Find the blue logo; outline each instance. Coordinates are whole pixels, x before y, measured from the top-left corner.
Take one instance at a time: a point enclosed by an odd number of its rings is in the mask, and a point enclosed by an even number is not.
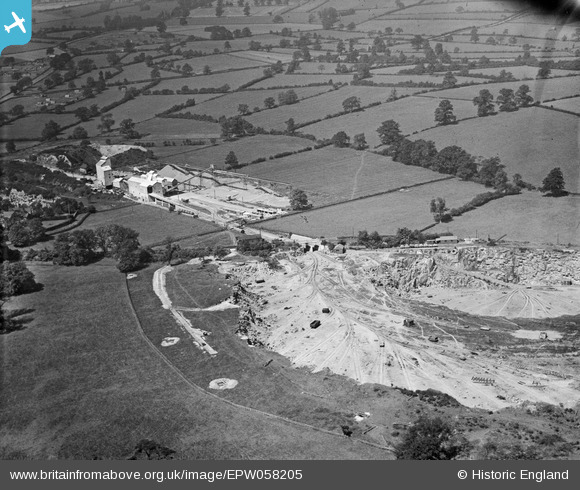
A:
[[[0,0],[0,51],[9,46],[26,44],[31,40],[32,28],[32,15],[31,0]]]

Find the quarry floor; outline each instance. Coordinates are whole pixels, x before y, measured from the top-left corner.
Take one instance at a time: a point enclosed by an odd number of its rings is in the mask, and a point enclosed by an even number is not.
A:
[[[433,302],[433,306],[422,307],[420,303],[374,285],[368,272],[381,263],[385,256],[378,252],[350,251],[345,255],[316,251],[280,259],[280,270],[272,270],[265,262],[249,261],[245,263],[223,262],[219,270],[237,277],[246,290],[256,293],[261,301],[251,306],[263,321],[257,334],[267,347],[287,357],[297,366],[305,366],[316,372],[326,368],[335,373],[347,376],[361,383],[376,383],[416,390],[435,389],[451,395],[464,405],[495,410],[527,401],[557,403],[572,406],[580,400],[580,384],[576,381],[578,370],[578,338],[565,337],[567,349],[554,356],[553,347],[562,340],[562,334],[554,329],[545,328],[549,338],[540,340],[540,331],[524,329],[503,316],[557,316],[580,313],[579,288],[567,287],[560,291],[518,288],[511,291],[492,290],[488,291],[424,290],[416,299]],[[456,313],[439,315],[441,308],[435,303],[483,317],[467,316],[467,320]],[[413,328],[402,325],[405,317],[415,320]],[[311,328],[310,323],[315,320],[322,322],[318,328]],[[497,322],[488,320],[493,314],[501,317]]]

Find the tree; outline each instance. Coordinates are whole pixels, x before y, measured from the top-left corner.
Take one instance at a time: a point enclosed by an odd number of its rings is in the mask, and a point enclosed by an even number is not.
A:
[[[111,257],[117,259],[124,254],[135,251],[139,248],[138,234],[135,230],[115,224],[101,226],[95,230],[95,245],[100,248],[105,256]]]
[[[88,138],[88,133],[85,128],[81,126],[77,126],[73,131],[71,137],[73,139],[84,139]]]
[[[296,131],[296,126],[295,122],[293,118],[288,119],[290,120],[285,121],[286,125],[286,132],[291,135]]]
[[[540,62],[540,67],[537,74],[536,78],[543,79],[545,79],[549,77],[551,73],[551,70],[549,62],[548,62],[542,61],[544,62]]]
[[[114,52],[109,52],[106,57],[107,60],[110,65],[113,66],[118,65],[121,61],[120,57]]]
[[[344,131],[340,131],[333,135],[331,139],[332,144],[336,147],[341,148],[349,147],[350,145],[350,138]]]
[[[443,217],[448,210],[445,200],[441,197],[433,198],[430,204],[430,211],[434,216],[435,221],[438,222],[442,221]]]
[[[423,416],[416,421],[405,434],[402,441],[395,448],[395,454],[397,459],[404,460],[450,460],[455,459],[464,451],[469,447],[467,440],[462,436],[457,434],[452,426],[448,423],[439,418],[429,418]]]
[[[56,138],[61,129],[59,125],[53,120],[51,120],[47,123],[46,123],[41,135],[41,140],[44,141],[51,140]]]
[[[484,160],[481,162],[481,166],[478,173],[478,181],[484,185],[488,187],[493,187],[496,183],[496,174],[505,167],[500,161],[499,157],[493,157]]]
[[[528,107],[533,103],[534,99],[529,95],[530,89],[528,85],[524,84],[518,88],[515,94],[515,100],[516,104],[520,107]]]
[[[135,129],[135,124],[132,119],[128,118],[121,121],[120,126],[120,133],[125,136],[126,139],[134,139],[139,137],[139,133]]]
[[[364,133],[362,133],[354,135],[353,140],[352,147],[357,150],[363,150],[367,148],[368,148],[368,146]]]
[[[223,14],[224,13],[223,0],[217,0],[217,4],[215,10],[215,16],[217,17],[221,17]]]
[[[238,159],[234,152],[230,151],[227,155],[225,159],[225,162],[226,168],[233,168],[237,167],[238,163]]]
[[[500,95],[498,95],[497,100],[499,107],[499,112],[512,112],[517,110],[518,106],[516,102],[514,91],[511,89],[505,88],[500,89]]]
[[[359,98],[355,96],[351,96],[344,100],[342,103],[343,108],[345,112],[353,112],[360,109],[361,105],[361,103],[360,98]]]
[[[203,69],[203,73],[204,75],[208,75],[212,73],[212,71],[209,65],[205,65]]]
[[[493,95],[487,89],[483,89],[479,91],[479,96],[477,96],[473,99],[473,103],[477,108],[477,113],[479,117],[484,117],[493,114],[494,110]]]
[[[276,102],[274,98],[273,97],[269,97],[264,100],[264,106],[268,109],[274,108],[276,106]]]
[[[565,190],[565,183],[564,179],[563,174],[560,167],[556,167],[550,171],[543,181],[542,190],[543,192],[547,192],[553,196],[561,196],[567,194]]]
[[[410,42],[412,47],[417,51],[419,51],[423,47],[425,42],[424,38],[420,35],[415,35],[411,40]]]
[[[241,115],[245,115],[249,113],[250,112],[249,107],[247,104],[239,104],[238,107],[238,111]]]
[[[0,293],[3,298],[16,295],[24,294],[38,290],[38,284],[36,283],[34,274],[30,271],[22,261],[11,262],[5,261],[2,264],[2,271],[0,274]]]
[[[298,102],[298,97],[295,91],[291,89],[285,92],[282,92],[278,94],[278,99],[279,105],[288,105],[293,104]]]
[[[151,71],[150,75],[151,79],[156,79],[161,77],[160,71],[159,67],[155,66]]]
[[[250,16],[250,7],[249,3],[246,3],[243,9],[243,12],[245,16]]]
[[[76,230],[71,233],[62,233],[56,237],[54,245],[54,253],[53,262],[58,265],[73,266],[79,266],[88,264],[96,258],[96,236],[94,230]]]
[[[377,129],[381,142],[386,145],[394,145],[400,142],[403,138],[400,129],[399,124],[393,120],[388,120],[383,122],[379,128]]]
[[[435,121],[440,125],[446,125],[451,124],[456,122],[456,117],[453,113],[453,106],[449,100],[445,99],[440,102],[439,106],[435,109]]]
[[[192,67],[189,63],[186,63],[182,66],[181,70],[183,74],[187,75],[191,75],[192,71],[193,73],[193,69]]]
[[[472,43],[476,43],[479,41],[479,37],[477,28],[475,27],[473,27],[470,34],[470,39]]]
[[[162,20],[157,24],[157,31],[161,34],[165,33],[167,29],[167,27],[166,23]]]
[[[102,132],[110,132],[115,122],[113,118],[111,113],[106,113],[108,114],[103,114],[100,119],[101,121],[102,122],[98,125],[98,129]]]
[[[14,140],[10,140],[6,142],[6,152],[10,154],[15,153],[16,151],[16,146]]]
[[[442,83],[442,87],[445,88],[452,88],[457,84],[457,80],[455,76],[454,76],[452,72],[447,72],[444,77]]]
[[[301,210],[310,208],[312,206],[308,203],[308,199],[306,194],[303,190],[299,189],[294,189],[290,195],[290,205],[293,210]]]
[[[325,8],[319,11],[318,15],[321,21],[322,27],[324,29],[332,29],[333,25],[339,20],[339,15],[337,10],[332,7],[328,7],[330,8]]]
[[[78,107],[74,112],[75,117],[77,117],[80,121],[85,122],[89,120],[92,116],[90,109],[88,107],[82,106],[84,107]]]
[[[14,116],[19,116],[24,115],[24,106],[20,104],[17,104],[10,109],[10,114]]]

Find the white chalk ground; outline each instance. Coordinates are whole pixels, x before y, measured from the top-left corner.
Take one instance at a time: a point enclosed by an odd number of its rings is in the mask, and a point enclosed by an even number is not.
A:
[[[373,286],[365,270],[377,265],[389,255],[361,252],[348,252],[346,257],[319,252],[303,254],[280,261],[284,270],[273,272],[264,263],[250,262],[245,264],[225,263],[219,266],[221,271],[237,275],[247,289],[258,294],[268,302],[258,313],[265,323],[264,338],[269,348],[286,356],[297,366],[306,366],[316,372],[327,368],[335,373],[348,376],[360,382],[399,386],[414,390],[432,388],[449,394],[465,405],[493,409],[518,404],[526,400],[539,402],[560,403],[571,407],[580,400],[580,393],[573,379],[564,379],[538,367],[537,362],[530,361],[525,368],[511,356],[490,355],[483,351],[476,356],[453,336],[456,326],[411,311],[407,302]],[[438,343],[431,343],[419,328],[405,328],[402,323],[408,315],[421,323],[431,325],[440,331]],[[494,387],[472,382],[473,376],[495,379]],[[321,320],[321,325],[313,330],[309,325],[312,320]],[[263,283],[255,283],[255,277],[266,279]],[[324,307],[330,308],[330,314],[321,313]],[[542,389],[537,389],[537,383],[543,385]],[[497,399],[500,394],[505,400]]]
[[[508,318],[546,318],[580,314],[580,286],[563,286],[557,287],[528,289],[523,287],[515,287],[509,290],[447,289],[436,287],[423,288],[417,299],[434,304],[442,305],[454,309],[481,316],[500,316]]]
[[[103,156],[108,157],[114,156],[118,154],[123,153],[131,149],[138,149],[146,153],[147,149],[140,146],[134,145],[102,145],[94,142],[91,146],[98,150]]]
[[[233,379],[223,378],[219,378],[211,381],[209,384],[209,389],[220,390],[233,389],[238,385],[238,381]]]
[[[161,345],[163,347],[168,347],[174,345],[179,342],[180,338],[178,337],[167,337],[162,340]]]
[[[514,337],[519,338],[525,339],[536,340],[540,339],[540,332],[533,330],[527,330],[522,329],[511,332]],[[541,332],[547,335],[546,341],[550,341],[557,340],[562,338],[562,333],[552,330],[545,330]]]

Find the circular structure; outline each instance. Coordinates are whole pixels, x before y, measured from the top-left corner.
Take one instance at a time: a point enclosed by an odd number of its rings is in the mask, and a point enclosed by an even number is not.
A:
[[[236,380],[225,378],[220,378],[218,379],[212,380],[209,385],[209,388],[212,389],[218,390],[233,389],[238,383],[238,381]]]
[[[162,340],[161,345],[162,347],[166,347],[174,345],[178,342],[179,342],[180,338],[178,337],[167,337]]]
[[[127,275],[127,279],[132,279],[137,277],[137,274],[131,273]]]

